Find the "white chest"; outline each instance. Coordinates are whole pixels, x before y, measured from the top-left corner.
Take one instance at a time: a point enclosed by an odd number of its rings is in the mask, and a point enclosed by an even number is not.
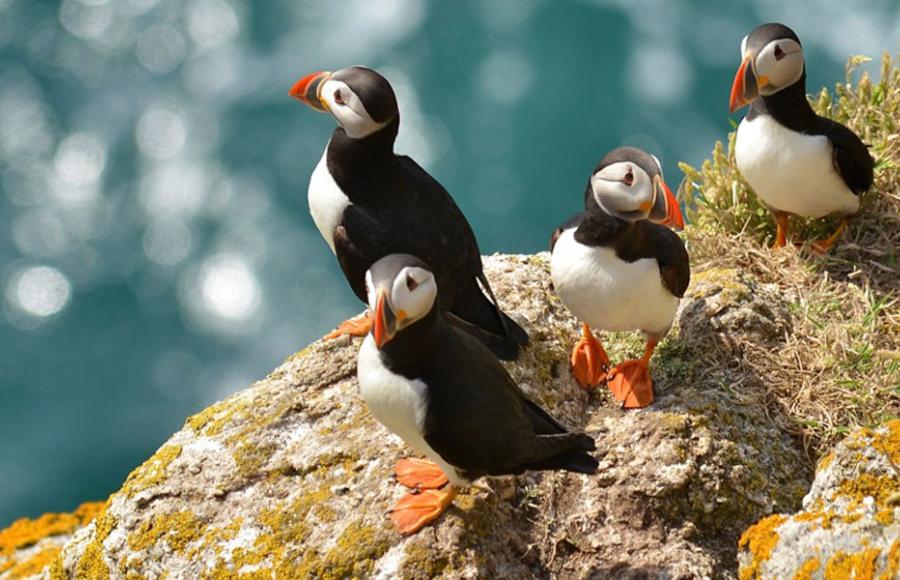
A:
[[[308,190],[308,201],[311,215],[315,224],[323,237],[334,253],[335,250],[333,235],[335,229],[341,222],[344,211],[351,203],[330,174],[327,167],[327,157],[328,145],[315,168],[310,179]]]
[[[817,218],[836,212],[843,214],[853,214],[859,209],[859,199],[849,189],[833,166],[833,149],[829,140],[824,135],[807,135],[787,129],[769,115],[759,115],[751,121],[743,120],[739,125],[736,138],[735,153],[738,168],[753,190],[766,204],[775,209],[803,216]]]
[[[551,274],[556,291],[562,301],[575,316],[595,328],[612,331],[638,330],[657,335],[665,333],[671,326],[679,301],[663,286],[657,262],[651,259],[642,259],[631,262],[619,260],[612,249],[592,247],[578,243],[574,237],[575,227],[563,232],[557,241],[551,259]]]

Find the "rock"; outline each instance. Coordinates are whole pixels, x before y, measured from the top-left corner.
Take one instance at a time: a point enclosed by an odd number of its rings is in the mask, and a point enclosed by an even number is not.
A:
[[[900,576],[900,420],[894,420],[878,430],[864,429],[854,432],[820,460],[811,490],[803,500],[803,510],[792,515],[771,515],[753,526],[740,537],[740,578],[883,578],[887,580]]]
[[[658,349],[654,369],[659,395],[651,409],[623,412],[604,389],[582,392],[568,372],[568,355],[579,334],[579,326],[552,292],[546,253],[533,256],[494,256],[485,259],[487,273],[502,305],[527,328],[533,342],[519,361],[507,366],[525,391],[571,427],[584,429],[596,437],[601,470],[594,476],[541,472],[486,480],[462,494],[438,522],[407,538],[393,531],[385,513],[404,491],[391,480],[392,465],[409,451],[370,417],[358,394],[355,367],[359,339],[314,343],[287,360],[265,379],[194,416],[114,493],[97,519],[74,536],[45,575],[57,577],[235,578],[246,573],[258,578],[429,577],[506,577],[727,578],[736,576],[736,545],[742,530],[768,513],[797,510],[810,480],[801,446],[780,427],[778,410],[767,406],[760,378],[748,374],[742,358],[748,345],[771,348],[791,322],[778,294],[729,269],[698,273],[685,299],[677,325]],[[613,360],[640,355],[643,339],[630,333],[602,337]]]
[[[44,570],[57,560],[64,544],[71,538],[74,532],[90,523],[102,509],[103,502],[95,502],[82,504],[72,513],[59,513],[45,514],[34,520],[26,518],[19,519],[0,533],[0,578],[19,578],[34,575]]]

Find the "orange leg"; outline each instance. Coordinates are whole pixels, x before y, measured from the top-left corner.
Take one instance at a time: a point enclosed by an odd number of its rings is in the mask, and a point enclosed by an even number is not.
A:
[[[815,252],[821,254],[827,253],[834,245],[848,225],[848,218],[843,218],[837,230],[829,237],[823,240],[814,241],[811,245],[811,249]]]
[[[396,481],[408,488],[416,490],[433,489],[437,489],[442,487],[448,483],[448,478],[440,468],[433,462],[421,459],[407,458],[397,462],[394,474]]]
[[[573,374],[580,385],[587,390],[591,390],[600,384],[604,378],[609,365],[609,358],[602,346],[592,333],[588,324],[583,323],[583,337],[574,348],[571,355],[571,365]]]
[[[358,337],[366,336],[370,332],[372,325],[372,320],[368,311],[356,317],[344,321],[332,332],[324,336],[325,341],[337,338],[344,335],[348,335]]]
[[[789,215],[783,212],[773,211],[776,223],[777,230],[776,233],[776,238],[772,248],[776,249],[784,247],[786,244],[787,235],[789,223]]]
[[[615,398],[623,403],[623,408],[643,408],[649,406],[654,401],[653,386],[649,371],[649,361],[658,341],[654,339],[649,339],[646,345],[644,354],[640,360],[627,360],[613,368],[608,375],[608,385]]]
[[[428,489],[416,494],[408,494],[397,503],[390,514],[391,519],[399,532],[405,534],[416,532],[426,524],[438,518],[451,504],[458,491],[450,485],[445,490]]]

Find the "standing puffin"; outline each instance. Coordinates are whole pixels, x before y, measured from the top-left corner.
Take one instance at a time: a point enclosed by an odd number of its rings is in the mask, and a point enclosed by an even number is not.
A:
[[[750,110],[737,129],[735,156],[739,170],[755,193],[773,212],[777,226],[775,248],[784,247],[787,235],[789,214],[818,218],[834,213],[844,216],[833,236],[813,243],[812,248],[821,253],[831,248],[847,225],[848,216],[859,210],[859,195],[869,189],[873,182],[874,161],[861,139],[845,126],[815,114],[805,95],[805,65],[800,40],[791,29],[779,23],[769,23],[758,27],[743,39],[741,45],[742,61],[733,82],[729,106],[731,113],[750,103]]]
[[[583,337],[571,354],[572,373],[584,388],[591,390],[606,379],[614,396],[627,408],[646,408],[653,400],[653,387],[649,372],[649,360],[658,342],[671,327],[678,304],[689,283],[689,258],[682,241],[668,226],[683,228],[683,218],[676,199],[663,180],[661,166],[656,157],[634,148],[620,147],[608,153],[593,171],[585,190],[585,210],[569,219],[553,233],[551,240],[551,274],[555,289],[564,304],[583,324]],[[608,371],[609,357],[591,332],[591,327],[611,331],[642,330],[648,337],[643,358],[628,360]]]
[[[588,452],[595,449],[594,439],[583,433],[571,432],[524,394],[492,352],[470,334],[447,322],[435,304],[440,292],[432,270],[422,260],[407,254],[393,254],[376,261],[366,275],[367,300],[374,319],[372,332],[365,339],[358,354],[358,378],[362,397],[376,419],[430,461],[402,459],[396,469],[397,480],[414,491],[397,504],[390,515],[400,533],[412,533],[439,516],[452,502],[458,486],[466,486],[481,476],[519,474],[526,470],[566,470],[585,474],[595,473],[598,463]]]
[[[483,271],[479,247],[470,225],[448,192],[410,157],[394,155],[393,147],[399,126],[399,112],[393,89],[385,78],[371,69],[355,66],[334,72],[316,72],[302,78],[290,89],[290,95],[316,110],[331,113],[338,125],[310,179],[308,197],[311,215],[322,236],[335,254],[354,293],[365,303],[365,272],[378,259],[392,253],[409,252],[421,257],[433,266],[440,290],[440,308],[453,314],[455,323],[477,336],[501,358],[514,360],[529,338],[522,328],[501,311]],[[370,318],[366,315],[342,324],[329,338],[345,334],[364,336],[370,328]]]

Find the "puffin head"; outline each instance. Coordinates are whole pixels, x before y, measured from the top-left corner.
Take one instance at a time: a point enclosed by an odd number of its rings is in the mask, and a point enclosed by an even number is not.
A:
[[[684,220],[678,203],[672,192],[663,180],[661,165],[656,157],[639,149],[630,147],[620,147],[608,153],[596,167],[589,181],[586,203],[588,208],[594,204],[610,215],[631,222],[646,219],[677,229],[684,228]]]
[[[429,267],[422,260],[407,254],[391,254],[375,262],[366,273],[367,300],[373,319],[372,332],[376,347],[380,349],[399,332],[427,316],[431,311],[437,296],[437,287],[435,278]]]
[[[399,116],[398,106],[394,92],[388,81],[374,70],[361,66],[354,66],[334,72],[322,71],[306,75],[294,84],[289,94],[315,110],[330,113],[351,139],[362,139],[378,131],[388,125]]]
[[[804,63],[802,47],[796,34],[789,27],[776,23],[770,23],[759,26],[742,39],[741,46],[742,61],[734,79],[730,97],[729,110],[732,112],[750,103],[760,96],[770,96],[792,85],[804,76]]]

